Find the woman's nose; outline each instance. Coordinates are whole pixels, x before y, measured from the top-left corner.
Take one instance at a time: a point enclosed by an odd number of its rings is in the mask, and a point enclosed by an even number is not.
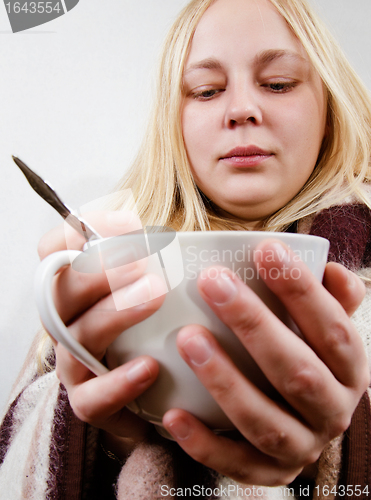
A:
[[[262,122],[263,116],[259,98],[256,94],[255,89],[245,88],[230,89],[230,94],[225,113],[225,125],[230,128],[247,123],[259,124]]]

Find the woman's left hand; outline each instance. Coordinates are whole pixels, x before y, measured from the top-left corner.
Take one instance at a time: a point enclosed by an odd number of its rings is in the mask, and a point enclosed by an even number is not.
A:
[[[283,397],[288,404],[276,403],[243,376],[207,329],[198,325],[186,326],[178,335],[178,351],[242,435],[239,441],[215,434],[189,413],[179,409],[172,409],[164,415],[163,424],[181,446],[192,458],[217,471],[242,483],[271,486],[288,484],[308,465],[316,461],[327,443],[347,429],[354,411],[362,395],[369,385],[369,369],[361,339],[350,318],[361,302],[365,293],[364,285],[355,275],[338,264],[331,263],[326,266],[323,286],[302,262],[298,262],[289,249],[276,240],[264,240],[255,256],[255,262],[268,287],[279,297],[300,329],[306,342],[300,339],[275,316],[250,288],[228,270],[219,267],[219,279],[208,279],[209,273],[203,273],[199,280],[199,290],[204,299],[217,315],[237,336],[271,383]],[[301,272],[289,273],[293,266]],[[273,273],[269,274],[271,267],[281,271]]]

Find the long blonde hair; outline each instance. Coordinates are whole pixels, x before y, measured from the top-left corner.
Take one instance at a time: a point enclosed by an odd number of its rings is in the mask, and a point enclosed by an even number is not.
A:
[[[328,102],[327,123],[328,133],[323,143],[317,163],[312,174],[300,192],[284,207],[261,222],[261,230],[282,231],[293,222],[326,207],[342,202],[351,195],[370,205],[362,185],[371,181],[371,100],[367,90],[348,62],[337,43],[305,0],[268,0],[273,4],[302,44],[327,89]],[[182,135],[181,120],[183,70],[186,62],[193,36],[199,21],[206,10],[215,0],[193,0],[185,7],[176,20],[166,39],[159,71],[157,94],[150,118],[145,138],[132,167],[116,189],[131,188],[143,223],[149,225],[169,225],[181,231],[227,229],[244,229],[244,224],[223,218],[198,189],[193,179]]]

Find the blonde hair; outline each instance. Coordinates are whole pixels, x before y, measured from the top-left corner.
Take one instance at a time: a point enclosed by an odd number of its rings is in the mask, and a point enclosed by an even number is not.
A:
[[[371,155],[371,100],[365,87],[350,65],[336,42],[305,0],[268,0],[273,4],[302,44],[327,89],[328,103],[327,123],[328,133],[323,143],[317,163],[312,174],[300,192],[284,207],[261,222],[261,230],[282,231],[295,221],[326,207],[343,202],[348,196],[353,196],[370,206],[362,184],[371,181],[370,159]],[[132,188],[142,222],[147,225],[169,225],[180,231],[227,229],[244,229],[244,224],[218,216],[217,207],[213,207],[198,189],[192,177],[181,128],[182,86],[183,71],[194,33],[200,19],[206,10],[216,0],[193,0],[181,12],[169,33],[165,42],[159,73],[157,94],[144,141],[132,166],[116,189]]]

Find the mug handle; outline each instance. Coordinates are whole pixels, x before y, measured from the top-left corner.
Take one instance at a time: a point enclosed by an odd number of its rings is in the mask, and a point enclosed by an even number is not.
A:
[[[102,375],[110,371],[72,336],[60,317],[55,306],[52,295],[52,281],[57,271],[66,265],[71,264],[76,257],[82,253],[80,251],[66,250],[51,254],[44,259],[39,265],[36,272],[34,286],[37,307],[43,324],[48,332],[59,342],[78,360],[96,375]]]

